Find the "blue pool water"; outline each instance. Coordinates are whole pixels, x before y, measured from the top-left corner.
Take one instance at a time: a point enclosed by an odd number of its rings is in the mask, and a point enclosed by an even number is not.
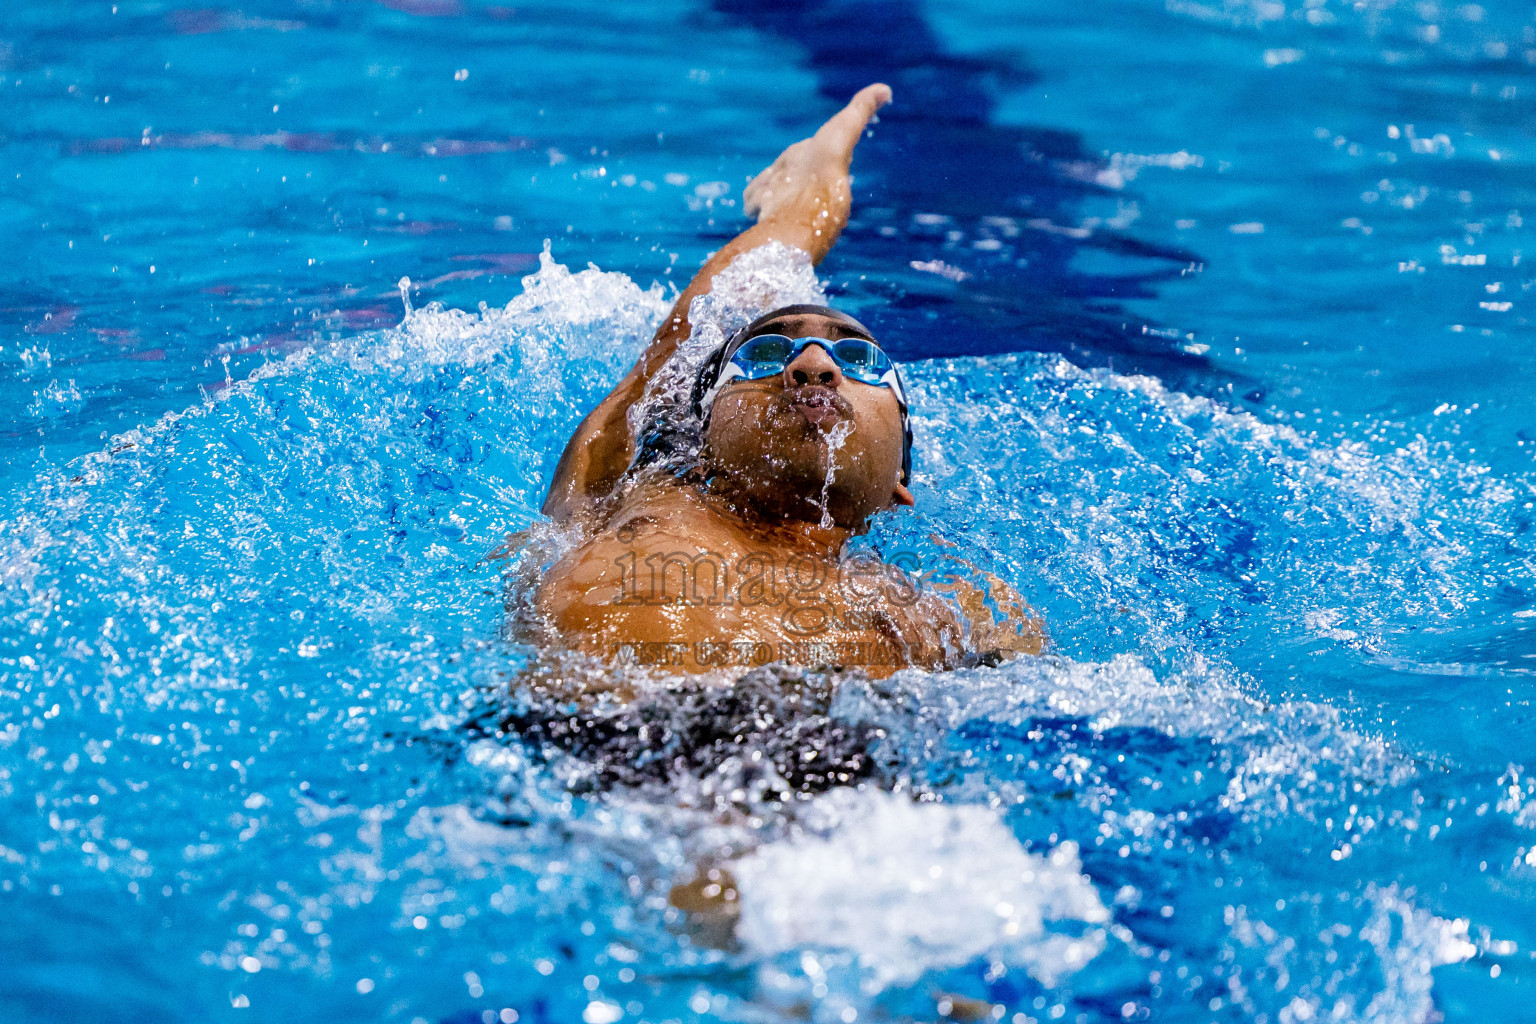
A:
[[[691,2],[482,4],[473,0],[316,1],[228,6],[97,1],[8,5],[0,15],[0,214],[11,253],[0,269],[0,1020],[914,1021],[970,1012],[1013,1021],[1512,1021],[1536,1019],[1536,551],[1536,363],[1529,317],[1536,20],[1529,5],[1258,0]],[[951,542],[1030,597],[1053,639],[1049,658],[838,687],[820,721],[883,730],[878,779],[784,805],[755,788],[771,737],[747,737],[693,776],[632,787],[593,788],[589,765],[491,730],[528,651],[502,639],[503,572],[481,556],[532,523],[564,438],[629,364],[692,269],[739,227],[742,183],[858,86],[877,78],[898,95],[858,154],[855,219],[820,284],[912,361],[918,507],[881,520],[869,543],[937,559]],[[742,896],[734,937],[679,918],[667,891],[697,865],[728,862]]]

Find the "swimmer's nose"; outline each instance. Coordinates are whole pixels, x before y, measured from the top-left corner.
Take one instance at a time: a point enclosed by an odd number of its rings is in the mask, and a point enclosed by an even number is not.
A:
[[[783,374],[785,388],[794,388],[814,384],[836,389],[843,383],[844,377],[838,365],[820,344],[809,346],[785,367]]]

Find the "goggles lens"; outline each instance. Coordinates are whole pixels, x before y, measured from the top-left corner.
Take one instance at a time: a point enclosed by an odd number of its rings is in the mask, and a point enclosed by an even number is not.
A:
[[[738,349],[732,360],[748,379],[761,379],[783,371],[784,367],[793,359],[793,342],[788,337],[777,335],[767,335],[751,338]]]
[[[874,386],[891,386],[886,376],[893,368],[892,362],[879,346],[865,339],[851,338],[835,341],[813,337],[791,339],[783,335],[769,334],[751,337],[737,349],[730,361],[740,372],[743,379],[756,380],[782,373],[786,366],[810,345],[818,345],[826,350],[847,377]]]

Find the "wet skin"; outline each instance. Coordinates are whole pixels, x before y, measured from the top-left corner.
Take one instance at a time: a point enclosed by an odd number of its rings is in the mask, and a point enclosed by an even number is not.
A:
[[[895,503],[911,503],[899,481],[904,443],[899,405],[890,389],[847,379],[822,347],[812,345],[772,379],[734,382],[719,393],[710,415],[701,460],[702,482],[681,485],[669,478],[641,485],[622,500],[593,538],[551,568],[537,596],[538,611],[551,629],[591,653],[628,656],[689,671],[775,660],[860,664],[881,676],[904,664],[939,665],[961,650],[964,634],[951,610],[899,567],[841,557],[847,539],[873,515]],[[762,333],[839,338],[854,334],[831,318],[800,316],[771,322]]]
[[[877,676],[903,666],[946,667],[984,639],[988,650],[1039,652],[1041,634],[1026,615],[998,631],[973,587],[954,592],[970,621],[970,633],[948,603],[918,585],[903,567],[845,557],[846,542],[882,510],[914,502],[901,480],[903,432],[899,405],[891,389],[846,378],[824,347],[810,345],[773,378],[729,383],[718,395],[708,416],[697,474],[624,480],[635,447],[625,414],[689,331],[688,306],[737,255],[773,240],[799,247],[820,263],[846,224],[850,205],[848,171],[854,147],[875,111],[891,97],[885,85],[866,87],[812,137],[790,147],[746,189],[745,206],[759,221],[712,257],[679,299],[671,315],[630,373],[581,425],[565,450],[543,509],[554,521],[571,523],[585,538],[547,572],[535,595],[536,620],[546,642],[604,657],[636,660],[687,673],[775,660],[821,665],[861,665]],[[796,338],[863,336],[837,319],[804,313],[775,319],[757,330]],[[1022,607],[1022,602],[993,579],[992,593],[1002,607]]]

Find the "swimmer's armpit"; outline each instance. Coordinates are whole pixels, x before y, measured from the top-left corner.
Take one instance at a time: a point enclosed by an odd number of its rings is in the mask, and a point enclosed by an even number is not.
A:
[[[1004,660],[1021,654],[1036,655],[1041,653],[1047,640],[1043,622],[1024,598],[1004,580],[992,573],[982,570],[970,561],[953,554],[945,554],[944,560],[962,566],[986,585],[985,594],[966,578],[953,575],[929,582],[933,589],[954,596],[969,624],[974,653],[982,656],[995,655]],[[955,549],[954,544],[936,535],[929,538],[940,547]],[[989,598],[1002,617],[995,616],[988,604]]]
[[[966,581],[956,580],[935,587],[941,590],[948,590],[956,599],[970,627],[971,642],[976,653],[982,655],[998,655],[1005,660],[1022,654],[1037,655],[1041,653],[1046,639],[1042,620],[1030,614],[1031,610],[1020,595],[1007,584],[994,575],[982,573],[989,590],[987,595]],[[1002,619],[996,618],[987,603],[988,595],[1002,614]]]

